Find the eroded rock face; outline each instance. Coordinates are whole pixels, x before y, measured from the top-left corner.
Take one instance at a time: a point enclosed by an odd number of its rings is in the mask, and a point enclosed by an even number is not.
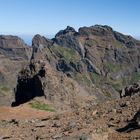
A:
[[[30,63],[30,67],[28,67],[20,71],[18,76],[17,85],[15,89],[15,102],[12,103],[12,106],[16,106],[26,102],[29,101],[35,97],[44,96],[44,89],[45,85],[42,80],[45,76],[45,70],[44,66],[41,66],[41,67],[38,71],[37,68],[36,69],[32,69],[32,67],[36,67],[35,64],[34,62],[34,65],[32,61],[32,66]]]
[[[50,47],[52,45],[53,41],[45,38],[45,37],[38,34],[36,35],[35,35],[32,41],[32,46],[33,50],[32,55],[32,59],[35,59],[38,52],[42,52],[44,48]]]
[[[76,32],[74,28],[68,26],[66,29],[62,30],[56,34],[55,39],[54,37],[54,42],[59,45],[65,47],[71,48],[79,52],[80,55],[83,56],[84,50],[81,44],[77,39],[77,37],[78,33]]]
[[[32,50],[28,45],[24,43],[24,41],[20,38],[16,36],[12,36],[8,35],[10,36],[5,35],[1,35],[0,38],[0,50],[1,54],[3,54],[7,57],[11,59],[18,60],[30,60],[31,56]]]
[[[32,48],[27,45],[22,39],[16,36],[6,35],[0,35],[0,84],[2,88],[6,88],[8,90],[4,91],[1,91],[5,94],[1,94],[0,101],[1,99],[0,105],[8,105],[12,104],[9,102],[14,98],[12,92],[13,92],[13,88],[15,87],[17,75],[18,73],[21,69],[23,67],[27,64],[31,57],[32,52]]]
[[[128,96],[130,96],[130,97],[135,94],[139,92],[140,90],[140,85],[138,83],[134,83],[134,84],[128,86],[123,89],[121,89],[123,90],[119,92],[121,92],[120,95],[121,98]]]

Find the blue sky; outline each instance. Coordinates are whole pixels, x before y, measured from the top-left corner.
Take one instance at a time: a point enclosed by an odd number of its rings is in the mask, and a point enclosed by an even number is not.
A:
[[[90,26],[96,24],[110,25],[116,30],[126,34],[130,34],[134,36],[140,36],[140,20],[139,16],[140,12],[140,0],[0,0],[0,34],[10,34],[33,35],[38,33],[45,35],[52,35],[56,34],[59,30],[63,29],[68,25],[72,26],[77,30],[81,26]]]

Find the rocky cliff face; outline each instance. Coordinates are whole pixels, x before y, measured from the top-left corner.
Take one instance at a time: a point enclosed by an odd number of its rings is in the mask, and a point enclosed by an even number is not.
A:
[[[27,64],[31,57],[32,49],[32,48],[26,45],[23,40],[16,36],[5,35],[1,35],[0,38],[0,86],[1,84],[0,89],[0,104],[5,104],[9,103],[12,97],[13,89],[15,87],[16,83],[17,75],[18,73],[21,69],[23,67]],[[8,94],[9,93],[11,94]]]
[[[35,35],[32,41],[32,47],[33,49],[32,54],[32,58],[30,59],[36,59],[38,56],[37,57],[38,53],[39,52],[43,52],[43,49],[46,48],[47,48],[52,45],[52,40],[47,39],[43,36],[41,36],[38,34],[36,35]]]
[[[68,26],[66,29],[62,30],[56,34],[55,38],[51,40],[39,35],[35,35],[32,41],[32,49],[27,46],[22,40],[16,37],[7,36],[0,39],[1,49],[1,54],[11,60],[16,59],[20,57],[27,62],[30,57],[34,62],[39,64],[43,62],[46,66],[46,77],[45,79],[47,87],[45,88],[44,93],[48,101],[53,102],[57,104],[64,104],[67,106],[71,106],[74,104],[78,106],[87,105],[91,105],[98,102],[114,98],[119,98],[119,93],[126,85],[131,84],[139,80],[140,56],[140,41],[135,39],[130,36],[124,35],[120,33],[115,31],[109,26],[96,25],[89,27],[82,27],[77,31],[73,28]],[[1,73],[1,79],[4,79],[3,75]]]
[[[43,37],[36,35],[33,40],[35,40],[32,47],[36,46],[39,49],[41,45],[42,51],[36,53],[38,57],[34,57],[39,60],[40,58],[48,62],[52,68],[59,72],[63,72],[67,77],[69,77],[75,81],[81,86],[84,87],[85,91],[91,95],[95,95],[99,100],[114,98],[118,97],[120,92],[122,88],[131,83],[139,81],[139,77],[140,53],[140,41],[135,39],[130,36],[124,35],[120,33],[115,31],[109,26],[96,25],[89,27],[83,27],[78,30],[78,33],[74,28],[68,26],[66,29],[62,30],[56,34],[55,38],[49,41]]]
[[[5,55],[7,57],[14,60],[29,60],[31,56],[32,49],[27,46],[27,44],[25,44],[23,40],[16,36],[7,36],[1,35],[0,38],[0,53]]]

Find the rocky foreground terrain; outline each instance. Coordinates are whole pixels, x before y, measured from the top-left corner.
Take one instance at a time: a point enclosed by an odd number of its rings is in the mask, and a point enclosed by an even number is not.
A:
[[[25,139],[34,140],[47,140],[51,139],[70,140],[140,140],[140,130],[137,123],[133,125],[128,127],[125,131],[119,132],[116,130],[123,128],[128,125],[133,118],[135,114],[140,108],[140,95],[138,94],[131,97],[126,97],[122,99],[118,100],[114,100],[99,104],[96,106],[88,106],[85,108],[78,108],[77,110],[69,111],[61,113],[57,111],[58,112],[52,112],[42,111],[30,108],[28,103],[11,109],[7,107],[3,108],[0,108],[0,133],[1,139],[18,140],[27,140]],[[33,100],[41,100],[43,103],[43,99],[35,99]],[[140,120],[140,113],[139,115],[139,122]]]
[[[139,115],[140,103],[139,105],[140,79],[140,42],[132,37],[115,31],[109,26],[96,25],[89,27],[82,27],[77,31],[73,28],[68,26],[67,28],[58,32],[53,39],[48,39],[40,35],[35,35],[32,41],[32,46],[28,46],[22,39],[16,36],[0,36],[0,87],[0,133],[1,139],[34,139],[60,139],[97,140],[126,140],[133,140],[140,139],[139,127],[140,123]]]

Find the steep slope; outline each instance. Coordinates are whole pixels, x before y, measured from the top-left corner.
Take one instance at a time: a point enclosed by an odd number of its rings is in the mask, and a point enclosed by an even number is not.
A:
[[[21,68],[25,66],[31,58],[32,48],[28,48],[30,47],[26,45],[23,40],[16,36],[11,36],[1,35],[0,38],[0,105],[9,104],[11,104],[11,100],[13,95],[13,90],[16,84],[17,75]]]
[[[6,139],[14,140],[23,139],[28,139],[32,140],[37,139],[45,140],[47,139],[54,140],[52,139],[65,140],[83,140],[87,139],[92,140],[140,140],[140,128],[135,128],[128,132],[118,132],[119,129],[123,128],[128,125],[128,123],[135,119],[135,122],[139,122],[139,115],[140,101],[139,103],[140,97],[138,93],[132,97],[127,97],[122,99],[109,101],[104,103],[101,103],[96,106],[88,106],[83,108],[79,108],[70,112],[62,112],[64,113],[56,112],[51,112],[41,111],[29,108],[29,105],[24,105],[14,108],[6,108],[0,107],[0,112],[7,113],[6,117],[0,116],[0,134],[1,138]],[[9,112],[4,112],[7,111]],[[129,127],[130,128],[133,126]]]

